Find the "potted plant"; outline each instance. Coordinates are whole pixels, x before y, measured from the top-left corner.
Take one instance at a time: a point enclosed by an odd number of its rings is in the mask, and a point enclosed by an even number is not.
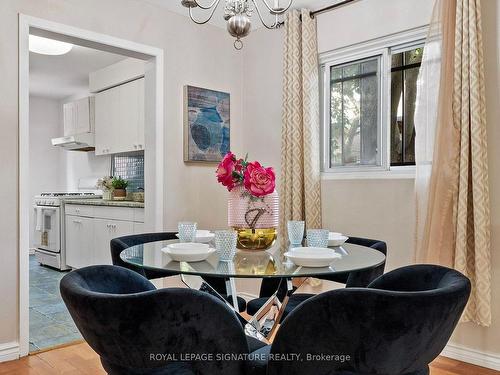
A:
[[[279,215],[279,202],[278,195],[275,189],[275,174],[272,167],[264,167],[257,161],[251,162],[236,157],[233,153],[229,152],[220,163],[216,171],[218,182],[225,186],[229,192],[228,203],[228,225],[238,232],[238,248],[252,250],[263,250],[268,248],[275,242]]]
[[[113,198],[113,187],[112,183],[113,177],[107,176],[104,177],[100,179],[98,179],[96,187],[101,190],[102,190],[103,194],[103,200],[112,200]]]
[[[119,175],[118,177],[114,177],[112,181],[113,191],[113,198],[116,200],[125,200],[127,195],[126,189],[128,185],[128,181],[124,180]]]

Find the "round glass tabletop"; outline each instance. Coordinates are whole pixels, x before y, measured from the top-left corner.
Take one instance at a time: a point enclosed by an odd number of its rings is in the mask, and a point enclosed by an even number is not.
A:
[[[146,243],[131,247],[123,251],[120,255],[121,259],[126,262],[142,268],[161,271],[167,271],[180,274],[217,277],[226,278],[230,277],[241,278],[303,277],[310,277],[340,274],[374,268],[381,264],[385,261],[385,255],[378,251],[371,248],[347,243],[339,247],[332,247],[341,257],[333,261],[329,267],[316,268],[297,266],[281,254],[289,250],[288,246],[283,247],[278,243],[265,251],[246,251],[238,250],[232,261],[220,261],[216,253],[212,254],[207,260],[199,262],[181,262],[173,261],[169,255],[161,250],[169,244],[178,242],[177,240]]]

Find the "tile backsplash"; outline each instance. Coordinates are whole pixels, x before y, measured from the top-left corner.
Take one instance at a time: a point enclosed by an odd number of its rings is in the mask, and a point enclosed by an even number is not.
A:
[[[112,169],[112,175],[121,177],[129,182],[127,191],[134,192],[138,190],[138,188],[144,188],[144,153],[133,153],[135,154],[113,155],[111,161]]]

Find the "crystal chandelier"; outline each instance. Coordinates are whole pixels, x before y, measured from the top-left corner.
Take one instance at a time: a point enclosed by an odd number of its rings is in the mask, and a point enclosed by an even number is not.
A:
[[[251,29],[251,17],[255,9],[260,20],[265,27],[269,29],[276,29],[283,25],[282,16],[289,9],[292,4],[293,0],[288,0],[288,4],[284,7],[280,5],[280,0],[273,0],[272,7],[267,0],[260,0],[269,13],[273,16],[274,20],[270,25],[264,20],[262,11],[258,4],[258,0],[225,0],[224,18],[227,22],[227,29],[231,36],[235,37],[234,47],[239,51],[243,46],[241,39],[249,34]],[[182,0],[182,5],[189,8],[189,15],[193,22],[197,24],[204,24],[210,21],[219,5],[222,0],[213,0],[211,4],[204,5],[200,4],[201,0]],[[193,8],[198,8],[208,11],[208,17],[204,20],[199,20],[193,16]]]

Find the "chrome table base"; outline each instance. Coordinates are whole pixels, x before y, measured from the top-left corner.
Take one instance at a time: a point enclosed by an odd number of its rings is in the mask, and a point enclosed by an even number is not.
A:
[[[281,283],[277,290],[255,314],[248,320],[243,317],[239,312],[237,297],[237,292],[234,278],[229,278],[226,282],[226,286],[227,294],[232,296],[232,305],[205,281],[202,285],[201,290],[210,294],[218,298],[229,306],[232,310],[236,312],[244,324],[245,334],[269,344],[269,339],[273,336],[277,329],[282,316],[284,312],[290,296],[293,292],[293,287],[291,279],[282,279],[282,282],[287,282],[287,292],[282,302],[277,296]],[[181,273],[181,280],[187,287],[193,289]],[[305,278],[301,280],[301,286],[306,279]]]

